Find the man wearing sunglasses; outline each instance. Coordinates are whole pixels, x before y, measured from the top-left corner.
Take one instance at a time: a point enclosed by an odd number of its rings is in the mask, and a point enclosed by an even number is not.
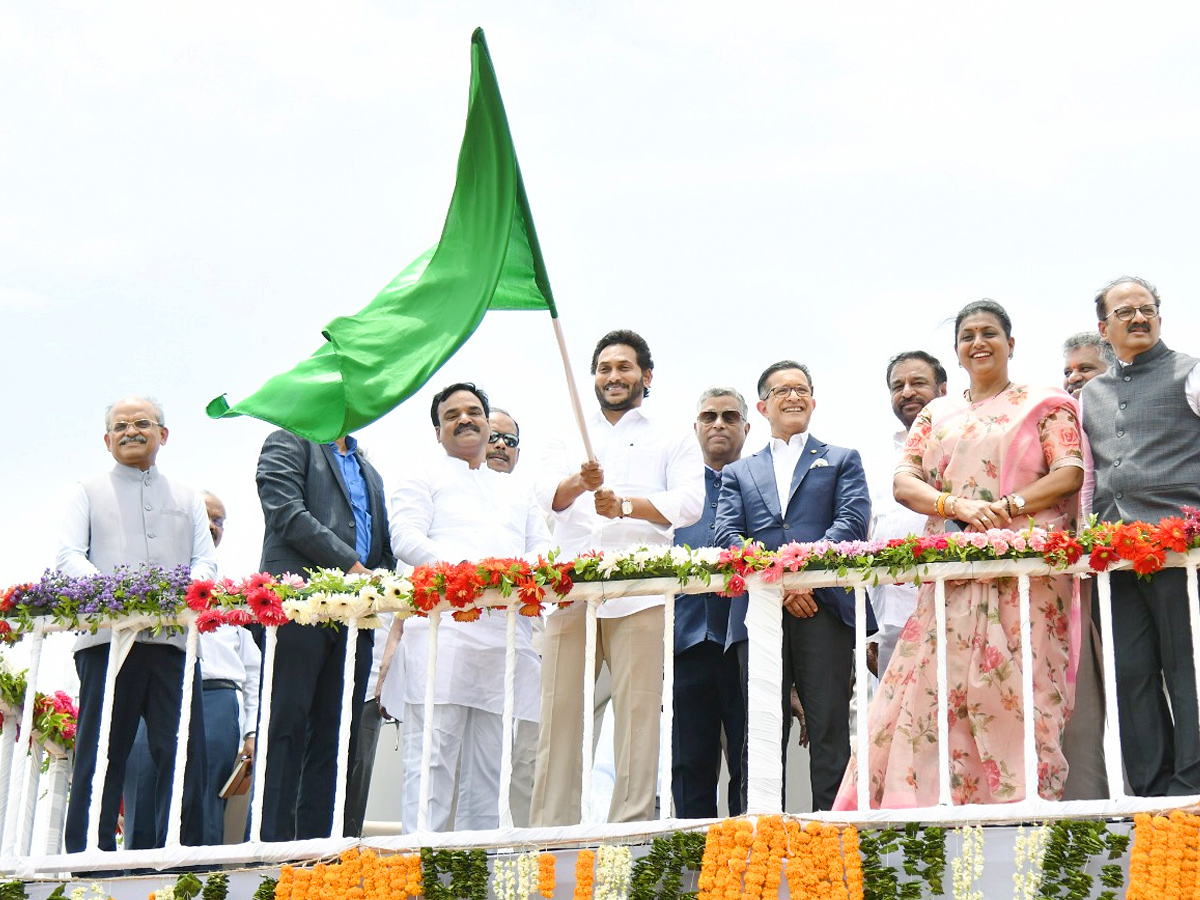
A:
[[[488,422],[491,430],[486,456],[487,467],[495,471],[510,475],[515,468],[520,454],[519,426],[507,411],[492,407]]]
[[[216,558],[203,495],[163,476],[156,466],[157,455],[169,436],[161,406],[149,397],[128,397],[106,409],[104,442],[116,463],[112,471],[75,486],[60,531],[55,567],[72,578],[114,573],[120,566],[190,567],[193,579],[216,578]],[[138,632],[119,669],[114,690],[107,773],[96,779],[97,753],[111,630],[104,629],[78,638],[74,653],[81,686],[75,760],[64,835],[67,852],[84,851],[98,823],[87,821],[92,790],[102,788],[98,848],[115,850],[115,833],[125,771],[139,719],[145,720],[150,752],[156,766],[156,847],[165,844],[182,699],[186,636],[180,632]],[[204,723],[198,666],[192,689],[192,709],[185,769],[181,841],[193,845],[204,843],[202,796],[205,762]]]
[[[677,595],[675,602],[674,639],[674,692],[672,789],[676,816],[683,818],[713,818],[717,816],[717,798],[722,748],[722,731],[729,779],[728,792],[729,815],[738,816],[744,811],[742,753],[746,727],[746,713],[738,654],[727,638],[731,600],[712,594]],[[704,461],[705,502],[698,522],[676,530],[674,544],[694,548],[712,546],[715,541],[715,516],[723,467],[739,458],[750,428],[747,403],[737,390],[727,387],[709,387],[699,399],[694,430]]]
[[[1180,514],[1180,506],[1200,507],[1200,360],[1170,349],[1161,339],[1160,297],[1154,286],[1140,277],[1122,277],[1106,285],[1094,297],[1099,331],[1115,351],[1117,363],[1084,385],[1081,394],[1082,420],[1091,448],[1094,467],[1093,511],[1104,521],[1144,521],[1152,524]],[[1126,569],[1110,575],[1119,727],[1126,774],[1136,796],[1190,795],[1200,793],[1200,734],[1185,569],[1168,567],[1145,581]]]

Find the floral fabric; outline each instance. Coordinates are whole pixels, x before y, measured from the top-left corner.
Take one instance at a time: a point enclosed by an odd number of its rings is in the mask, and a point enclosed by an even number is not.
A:
[[[984,582],[946,582],[947,670],[951,797],[955,804],[1009,802],[1025,798],[1020,620],[1017,578],[1005,578]],[[1027,486],[1058,466],[1083,466],[1077,405],[1066,393],[1014,386],[994,397],[972,404],[964,399],[936,398],[918,417],[911,428],[897,471],[918,474],[934,488],[965,498],[990,501]],[[938,793],[936,630],[933,582],[921,585],[916,611],[908,621],[869,712],[870,807],[901,808],[937,805]],[[1047,799],[1060,798],[1067,772],[1060,739],[1073,700],[1069,683],[1069,618],[1074,598],[1070,576],[1032,579],[1030,583],[1031,633],[1034,674],[1035,743],[1038,755],[1038,792]],[[1048,529],[1074,527],[1074,494],[1033,516],[1035,523]],[[849,765],[833,809],[857,808],[857,754]],[[931,515],[925,533],[944,532],[946,520]]]

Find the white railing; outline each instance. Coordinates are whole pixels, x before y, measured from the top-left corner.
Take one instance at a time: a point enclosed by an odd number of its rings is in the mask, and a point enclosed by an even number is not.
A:
[[[59,804],[51,815],[45,852],[31,855],[32,826],[38,795],[40,756],[15,751],[8,719],[0,736],[1,873],[22,877],[66,871],[269,862],[325,856],[360,843],[386,850],[430,846],[506,846],[515,843],[562,844],[648,835],[680,826],[666,814],[670,810],[674,593],[709,593],[715,588],[696,579],[682,588],[673,577],[575,584],[569,599],[587,603],[585,672],[594,670],[597,610],[605,600],[623,596],[665,594],[664,709],[659,740],[664,758],[660,788],[664,818],[658,822],[531,829],[512,829],[507,787],[512,777],[513,698],[517,604],[490,590],[485,605],[506,608],[508,631],[500,802],[501,827],[495,831],[438,834],[427,832],[431,734],[423,736],[419,818],[417,833],[364,839],[341,837],[274,843],[261,841],[264,778],[256,777],[251,807],[251,841],[242,844],[198,847],[180,845],[183,780],[192,704],[183,702],[176,756],[167,845],[161,849],[108,852],[98,850],[101,784],[92,785],[87,850],[73,854],[61,853],[62,789],[48,791],[49,802]],[[1123,792],[1108,572],[1097,574],[1107,715],[1103,738],[1110,799],[1054,802],[1039,798],[1033,727],[1033,669],[1030,644],[1029,579],[1063,573],[1034,558],[1025,560],[930,564],[919,567],[920,580],[935,583],[939,705],[947,708],[945,581],[1018,577],[1021,623],[1026,799],[1010,804],[953,806],[949,797],[948,716],[938,716],[938,747],[941,776],[938,805],[918,809],[817,813],[811,817],[843,822],[1014,822],[1068,816],[1116,816],[1195,805],[1200,797],[1136,798]],[[766,583],[756,576],[748,579],[749,703],[748,812],[779,813],[782,781],[782,593],[784,589],[841,586],[854,590],[857,627],[855,673],[859,714],[855,744],[867,747],[867,666],[864,652],[866,585],[907,580],[878,569],[839,576],[830,570],[786,574],[780,582]],[[333,822],[344,822],[352,689],[357,641],[357,620],[350,622],[344,671]],[[97,757],[97,773],[107,773],[114,684],[122,649],[149,620],[133,617],[113,623]],[[253,770],[262,775],[268,756],[276,629],[266,628],[259,733]],[[45,618],[34,628],[21,734],[29,734],[45,634],[62,629]],[[1185,567],[1193,646],[1200,647],[1200,602],[1196,593],[1200,549],[1184,554],[1168,554],[1167,567]],[[584,678],[582,764],[586,774],[592,763],[594,682]],[[182,697],[190,697],[198,639],[193,612],[184,612],[178,620],[188,628]],[[432,721],[438,616],[430,616],[426,721]],[[858,765],[858,797],[868,797],[869,766]],[[66,759],[56,758],[50,768],[51,779],[65,780]],[[1084,561],[1065,571],[1076,577],[1093,575]],[[582,807],[588,809],[591,779],[584,777]]]

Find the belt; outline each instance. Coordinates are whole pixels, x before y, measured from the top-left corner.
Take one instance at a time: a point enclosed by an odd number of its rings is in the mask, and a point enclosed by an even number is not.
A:
[[[239,691],[240,687],[234,680],[214,678],[212,679],[204,679],[202,683],[202,689],[205,691],[226,689]]]

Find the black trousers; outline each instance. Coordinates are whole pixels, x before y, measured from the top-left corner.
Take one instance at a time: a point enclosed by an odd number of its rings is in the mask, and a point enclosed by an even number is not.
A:
[[[135,641],[117,675],[108,750],[109,762],[100,811],[99,849],[115,850],[115,833],[127,759],[141,718],[145,723],[150,752],[157,771],[155,791],[156,846],[165,844],[182,699],[182,685],[185,653],[179,648]],[[76,651],[75,662],[80,682],[79,714],[74,767],[63,841],[68,852],[86,850],[89,806],[96,777],[100,721],[109,648],[106,644]],[[181,842],[187,845],[203,844],[202,794],[206,759],[200,666],[196,667],[193,679],[192,702],[182,805]]]
[[[741,815],[744,810],[742,795],[742,760],[746,729],[746,712],[737,653],[707,640],[674,656],[674,690],[672,788],[676,816],[683,818],[713,818],[717,816],[717,798],[721,756],[721,732],[725,732],[725,756],[729,774],[728,799],[730,816]]]
[[[804,709],[810,742],[810,778],[814,811],[831,809],[850,758],[849,712],[855,631],[819,602],[817,614],[808,618],[798,618],[785,611],[783,615],[784,630],[782,703],[784,722],[782,757],[786,773],[787,748],[791,724],[790,687],[794,683]]]
[[[268,842],[331,836],[342,688],[348,629],[343,626],[307,626],[289,623],[278,628],[277,635],[263,813],[262,838]],[[370,671],[374,632],[368,629],[359,631],[352,701],[355,714],[364,696]],[[354,763],[360,725],[359,715],[351,715],[348,767]],[[344,780],[348,774],[344,768],[340,775]]]
[[[1139,579],[1133,572],[1124,571],[1111,574],[1114,651],[1116,669],[1117,701],[1123,758],[1130,786],[1136,796],[1190,795],[1200,793],[1200,733],[1185,573],[1184,569],[1164,569],[1148,580]]]

